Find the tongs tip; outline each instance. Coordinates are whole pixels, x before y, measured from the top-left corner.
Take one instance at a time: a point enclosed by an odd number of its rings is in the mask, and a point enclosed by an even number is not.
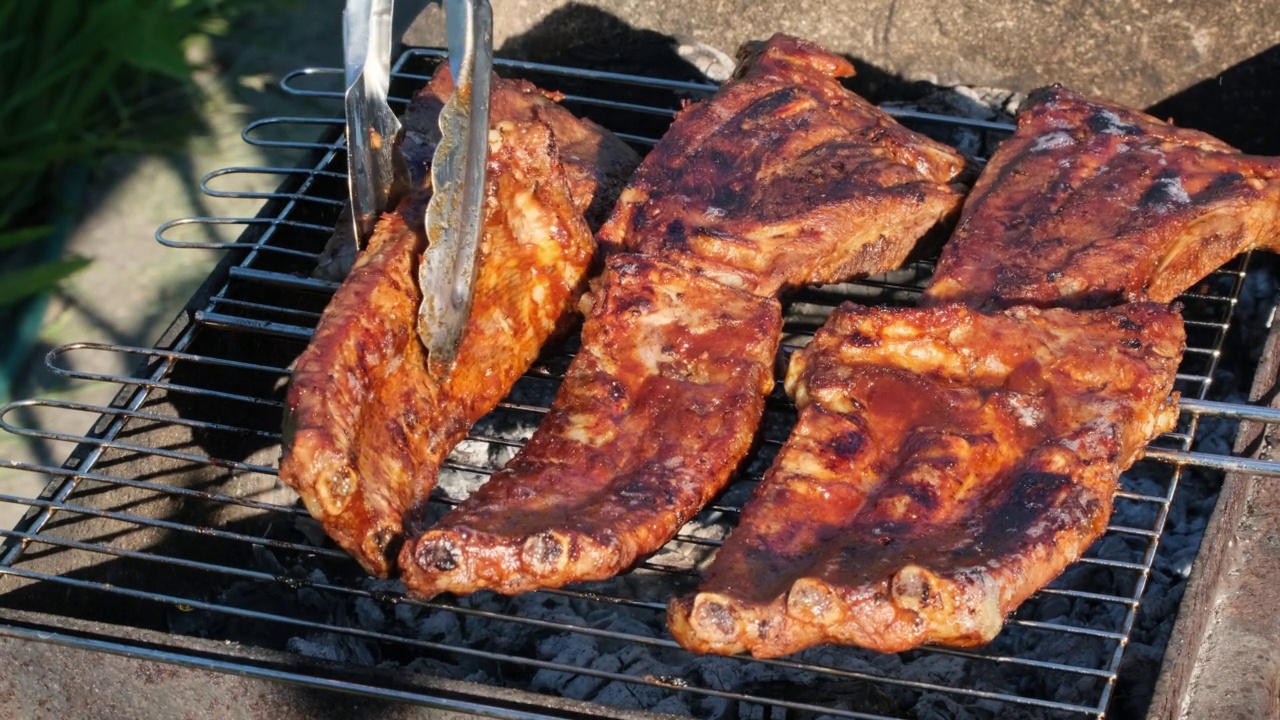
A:
[[[390,66],[393,0],[347,0],[343,15],[346,130],[348,161],[348,182],[352,209],[353,237],[358,249],[364,247],[381,213],[389,209],[408,189],[408,172],[398,146],[402,125],[389,106]]]
[[[420,268],[419,279],[424,298],[419,311],[419,332],[434,366],[451,371],[470,314],[482,226],[489,125],[489,103],[492,60],[492,14],[487,0],[444,0],[449,38],[449,60],[456,90],[446,102],[440,114],[441,139],[434,156],[431,169],[432,193],[425,220],[429,244]]]

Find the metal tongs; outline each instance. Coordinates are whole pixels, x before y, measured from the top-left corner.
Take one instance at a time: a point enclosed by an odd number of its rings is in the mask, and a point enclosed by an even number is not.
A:
[[[424,219],[428,246],[420,264],[419,281],[423,296],[416,328],[434,364],[447,374],[452,367],[471,308],[482,222],[488,142],[490,85],[493,58],[491,9],[488,0],[442,0],[446,15],[449,66],[456,87],[438,117],[441,134],[431,165],[432,196]],[[344,37],[349,178],[355,236],[360,247],[365,246],[380,213],[388,209],[407,191],[407,167],[397,144],[401,127],[387,103],[390,74],[392,0],[348,0],[344,17]]]
[[[358,250],[365,247],[381,214],[390,209],[407,192],[408,178],[407,166],[398,148],[402,125],[388,104],[393,0],[347,0],[343,16],[346,130],[348,153],[348,180],[353,226],[353,236]]]

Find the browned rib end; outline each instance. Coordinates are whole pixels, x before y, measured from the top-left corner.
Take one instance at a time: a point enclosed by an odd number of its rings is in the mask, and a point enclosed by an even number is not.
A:
[[[495,406],[537,356],[543,344],[574,310],[594,254],[594,241],[572,195],[551,127],[506,107],[528,101],[524,87],[498,83],[490,140],[486,208],[472,311],[460,345],[456,367],[444,382],[431,370],[414,329],[420,298],[415,268],[426,243],[421,233],[421,202],[415,197],[384,217],[369,245],[325,312],[310,345],[300,357],[293,374],[287,402],[289,430],[279,476],[295,489],[332,538],[374,575],[387,576],[400,549],[405,512],[425,502],[436,482],[440,464],[476,420]]]
[[[778,302],[733,290],[669,264],[641,256],[619,255],[610,259],[583,331],[583,348],[570,367],[556,401],[537,433],[515,458],[432,529],[406,546],[401,558],[405,583],[414,594],[429,596],[442,591],[461,592],[484,588],[510,593],[612,576],[661,546],[723,486],[749,447],[772,380],[772,364],[781,323]]]
[[[700,651],[774,657],[827,641],[893,653],[929,643],[966,647],[987,642],[999,632],[1005,616],[1056,576],[1106,530],[1119,475],[1156,434],[1171,429],[1177,416],[1169,399],[1184,338],[1180,316],[1163,306],[1141,303],[1106,311],[1016,309],[988,316],[954,304],[930,309],[871,309],[845,304],[794,359],[786,383],[800,407],[797,425],[710,567],[698,592],[671,603],[670,630],[682,645]]]

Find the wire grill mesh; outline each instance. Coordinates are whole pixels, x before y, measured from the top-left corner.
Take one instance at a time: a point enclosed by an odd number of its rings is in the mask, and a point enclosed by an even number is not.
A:
[[[1184,301],[1190,343],[1176,386],[1186,398],[1178,429],[1156,441],[1148,458],[1125,475],[1109,532],[1077,564],[1018,611],[995,643],[973,651],[929,649],[889,657],[850,648],[820,648],[775,661],[692,657],[662,632],[666,598],[693,585],[698,567],[732,525],[738,509],[785,436],[794,412],[780,393],[772,400],[762,442],[733,486],[665,549],[620,579],[508,599],[487,594],[417,603],[401,596],[397,583],[370,579],[330,543],[275,475],[284,382],[337,284],[309,277],[343,203],[346,187],[340,117],[274,118],[253,123],[243,131],[247,143],[299,152],[298,167],[230,168],[207,175],[201,188],[209,194],[265,201],[257,218],[188,218],[163,225],[156,239],[173,247],[216,247],[229,253],[201,294],[154,349],[77,342],[51,352],[48,365],[62,376],[121,387],[110,407],[47,399],[14,403],[0,410],[0,424],[10,432],[64,442],[74,450],[60,468],[1,460],[0,466],[45,475],[50,481],[40,497],[0,496],[29,510],[17,529],[0,531],[0,609],[32,610],[58,617],[103,621],[269,648],[350,665],[377,665],[440,674],[475,683],[470,709],[485,710],[485,685],[501,685],[592,700],[602,706],[744,718],[892,718],[933,708],[977,708],[986,717],[1101,717],[1106,713],[1177,487],[1189,467],[1280,474],[1273,464],[1196,451],[1202,417],[1275,421],[1273,411],[1207,401],[1248,267],[1247,256],[1218,272]],[[613,129],[642,151],[654,143],[683,99],[705,97],[713,86],[521,63],[499,63],[499,70],[566,93],[565,105]],[[481,423],[445,466],[455,485],[437,494],[441,513],[517,449],[539,420],[572,354],[572,342],[548,350],[499,408]],[[931,264],[920,262],[877,279],[801,292],[788,306],[784,352],[817,327],[835,303],[853,296],[866,303],[910,304],[928,277]],[[97,419],[85,437],[17,426],[9,418],[30,404]],[[400,102],[427,79],[439,53],[415,49],[396,62],[392,94]],[[337,100],[338,70],[302,70],[285,79],[286,90]],[[84,352],[130,356],[139,370],[130,377],[78,372],[71,361]],[[962,126],[999,138],[1008,125],[899,111],[903,121],[923,130]],[[174,239],[209,222],[244,226],[235,245]],[[247,172],[281,176],[278,192],[257,194],[222,188]],[[389,684],[360,691],[425,704],[460,706],[435,695],[406,693]],[[301,681],[342,688],[341,680],[303,677]],[[251,670],[233,659],[217,669]],[[320,129],[319,141],[296,139]]]

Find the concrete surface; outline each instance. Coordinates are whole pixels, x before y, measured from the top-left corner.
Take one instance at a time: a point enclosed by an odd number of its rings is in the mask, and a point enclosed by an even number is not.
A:
[[[616,45],[618,23],[711,45],[732,54],[744,41],[766,38],[776,31],[798,35],[855,58],[870,71],[946,85],[971,84],[1025,91],[1054,82],[1141,108],[1152,105],[1263,52],[1280,42],[1280,0],[1225,2],[1218,0],[1134,0],[1130,2],[1099,2],[1095,0],[860,0],[712,0],[676,3],[669,0],[582,0],[574,3],[539,0],[493,0],[496,40],[511,54],[570,50],[591,45],[598,34],[612,34]],[[529,35],[556,42],[520,43],[520,37]],[[425,31],[418,37],[435,38]]]
[[[414,708],[333,691],[316,690],[282,683],[188,668],[167,663],[107,655],[92,651],[0,637],[0,647],[8,672],[0,678],[0,704],[9,720],[128,720],[146,718],[174,720],[262,720],[303,716],[316,720],[376,717],[380,720],[464,720],[473,716],[424,708]],[[80,678],[80,682],[67,683],[68,674]],[[57,653],[55,662],[46,654]]]
[[[145,347],[152,345],[221,256],[219,251],[165,248],[153,239],[158,226],[172,219],[195,216],[253,217],[260,201],[212,198],[198,190],[202,175],[229,166],[292,166],[300,156],[280,149],[267,152],[241,141],[240,131],[253,119],[278,115],[331,116],[341,109],[332,103],[292,96],[279,89],[278,80],[290,71],[308,65],[341,67],[341,0],[290,0],[248,13],[227,36],[192,50],[194,58],[205,66],[195,77],[205,97],[200,112],[201,130],[192,136],[184,153],[112,159],[93,172],[81,211],[81,218],[68,243],[68,252],[93,259],[90,266],[67,282],[51,303],[25,376],[15,379],[14,397],[37,397],[106,405],[119,388],[113,384],[63,380],[44,369],[44,355],[50,349],[72,341],[112,342]],[[67,442],[35,442],[0,431],[0,458],[59,465],[72,448]],[[37,427],[67,433],[84,433],[94,421],[90,414],[23,408],[4,418],[19,427]],[[128,373],[132,368],[126,357],[107,353],[78,353],[67,358],[76,369],[104,373]],[[0,493],[27,497],[37,492],[42,482],[30,473],[0,469]],[[240,175],[217,184],[219,189],[274,190],[282,178],[269,175]],[[225,225],[210,229],[211,236],[179,231],[168,236],[177,240],[235,240],[243,226]],[[0,527],[11,527],[25,508],[0,502]],[[397,26],[404,29],[418,9],[402,1]]]
[[[198,638],[171,638],[144,631],[129,631],[122,637],[93,637],[100,625],[66,621],[67,638],[81,633],[107,643],[134,647],[150,645],[181,654],[239,664],[249,664],[302,679],[333,677],[351,690],[392,686],[406,696],[432,697],[440,707],[412,704],[277,679],[213,671],[148,658],[143,659],[16,637],[0,636],[0,697],[0,710],[5,720],[283,720],[298,718],[313,720],[480,720],[480,716],[466,711],[477,703],[474,684],[375,668],[353,670],[345,666],[337,673],[323,662],[301,662],[287,654],[244,647],[231,647]],[[485,686],[481,703],[502,709],[517,717],[542,712],[605,720],[676,720],[675,716],[624,710],[515,690]]]

